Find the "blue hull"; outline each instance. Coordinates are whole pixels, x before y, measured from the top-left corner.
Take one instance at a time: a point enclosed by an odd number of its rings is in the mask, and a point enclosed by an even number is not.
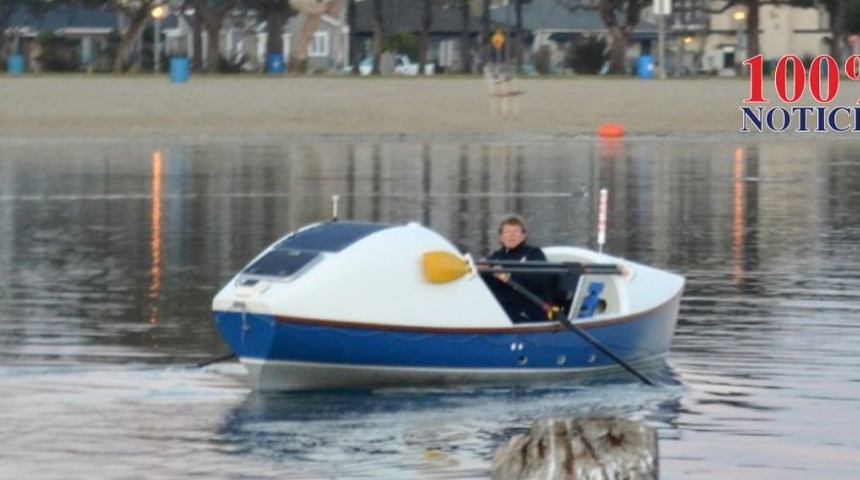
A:
[[[617,368],[617,364],[573,332],[558,324],[518,325],[502,329],[460,329],[418,328],[338,322],[314,319],[300,319],[229,311],[215,311],[213,315],[223,338],[247,367],[257,388],[263,390],[285,390],[327,388],[345,388],[482,381],[520,381],[524,379],[556,378]],[[653,310],[615,319],[576,323],[629,364],[643,362],[668,355],[677,318],[680,295]]]

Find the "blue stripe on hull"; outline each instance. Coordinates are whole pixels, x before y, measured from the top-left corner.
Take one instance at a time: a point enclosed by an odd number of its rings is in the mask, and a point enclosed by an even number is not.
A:
[[[288,361],[359,366],[464,369],[538,369],[569,370],[615,366],[614,362],[572,332],[564,329],[554,330],[501,332],[497,329],[487,333],[471,330],[463,334],[452,330],[402,330],[389,326],[338,326],[335,322],[300,319],[277,318],[271,315],[221,311],[213,313],[221,335],[239,357],[244,359]],[[617,323],[596,323],[584,327],[618,356],[629,362],[665,355],[669,350],[677,314],[678,298],[655,310]]]

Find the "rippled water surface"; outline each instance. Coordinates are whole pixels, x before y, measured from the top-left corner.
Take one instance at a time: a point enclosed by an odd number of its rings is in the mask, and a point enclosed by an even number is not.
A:
[[[539,417],[605,413],[644,421],[658,429],[662,479],[854,479],[860,471],[860,354],[860,217],[860,142],[844,138],[799,141],[772,138],[754,142],[662,138],[603,143],[590,139],[469,143],[329,139],[318,143],[290,143],[268,140],[68,143],[8,142],[0,144],[0,478],[488,478],[494,449]],[[208,314],[211,298],[222,284],[254,255],[285,232],[331,215],[331,195],[339,194],[342,219],[424,222],[479,255],[494,247],[496,218],[512,210],[527,215],[535,243],[595,245],[597,191],[610,189],[608,252],[682,273],[688,280],[672,354],[658,377],[664,386],[651,389],[623,376],[592,383],[260,395],[249,391],[242,366],[228,362],[197,369],[196,363],[227,352]]]

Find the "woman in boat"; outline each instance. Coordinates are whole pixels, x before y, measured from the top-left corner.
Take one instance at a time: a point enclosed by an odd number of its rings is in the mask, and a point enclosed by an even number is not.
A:
[[[482,273],[482,277],[513,322],[546,321],[548,317],[541,306],[513,288],[510,284],[518,284],[548,304],[553,281],[548,275],[539,273],[518,273],[495,272],[490,269]],[[501,246],[489,256],[487,260],[494,260],[520,262],[547,262],[546,257],[540,248],[527,243],[527,227],[523,218],[518,215],[511,214],[503,218],[498,228],[499,238]]]

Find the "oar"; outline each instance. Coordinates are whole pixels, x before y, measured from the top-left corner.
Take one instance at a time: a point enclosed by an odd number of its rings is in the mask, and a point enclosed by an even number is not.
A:
[[[477,265],[501,267],[493,271],[500,273],[512,272],[517,273],[584,273],[588,274],[629,275],[629,270],[625,272],[624,267],[612,264],[588,264],[553,262],[519,262],[487,260],[473,262]],[[445,251],[428,251],[423,254],[422,259],[424,277],[428,281],[434,283],[447,283],[458,279],[473,272],[473,266],[467,258]]]
[[[569,262],[557,262],[535,261],[522,262],[518,261],[502,260],[486,259],[473,262],[477,265],[497,266],[506,267],[522,267],[526,266],[538,268],[557,268],[576,273],[595,274],[614,274],[621,275],[623,273],[619,265],[613,264],[588,264]]]
[[[570,322],[570,320],[562,315],[559,318],[559,322],[567,328],[575,333],[625,369],[644,383],[651,386],[656,384],[645,376],[636,370],[626,362],[616,355],[598,340],[584,330]],[[505,282],[516,291],[524,296],[547,312],[550,319],[554,317],[549,313],[557,307],[550,306],[539,297],[529,290],[516,282],[508,278]]]
[[[549,319],[554,319],[555,313],[559,312],[559,308],[546,302],[535,294],[510,278],[503,279],[498,277],[495,277],[519,293],[524,296],[537,305],[546,313]]]
[[[212,364],[232,359],[236,356],[233,352],[232,354],[228,354],[210,359],[199,362],[196,365],[197,368],[202,368]]]

